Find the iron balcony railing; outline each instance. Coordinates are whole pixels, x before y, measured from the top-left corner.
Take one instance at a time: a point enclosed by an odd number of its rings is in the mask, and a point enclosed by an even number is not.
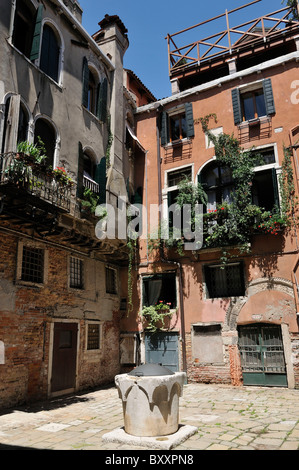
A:
[[[232,54],[238,50],[260,41],[265,43],[277,35],[284,34],[288,31],[298,31],[299,25],[299,7],[286,7],[276,11],[245,22],[236,26],[232,26],[229,15],[243,8],[259,2],[261,0],[256,0],[248,4],[225,13],[175,33],[167,35],[169,67],[169,74],[182,70],[189,66],[200,64],[224,54]],[[214,30],[217,28],[215,21],[221,19],[225,21],[226,25],[225,29],[211,35],[202,38],[193,42],[186,43],[183,38],[191,31],[196,30],[196,36],[204,34],[204,29],[208,25],[210,30]],[[177,45],[180,40],[185,42],[183,45]]]
[[[66,184],[53,176],[53,173],[41,167],[33,162],[30,164],[23,161],[17,153],[11,152],[4,154],[0,154],[0,189],[4,187],[13,186],[58,207],[59,208],[68,211],[70,210],[71,190],[72,188],[70,184]]]

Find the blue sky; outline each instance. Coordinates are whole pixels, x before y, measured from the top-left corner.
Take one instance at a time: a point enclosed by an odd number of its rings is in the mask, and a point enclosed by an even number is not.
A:
[[[245,1],[231,0],[151,0],[147,2],[140,0],[110,0],[106,1],[96,0],[78,0],[83,10],[83,25],[90,35],[99,30],[98,23],[104,18],[105,14],[118,15],[128,30],[128,36],[130,44],[124,59],[124,66],[134,72],[158,100],[171,95],[171,90],[168,71],[168,57],[166,35],[177,32],[223,13],[227,10],[234,9],[251,2],[249,0]],[[230,15],[232,22],[237,25],[265,14],[273,12],[286,6],[281,0],[263,0],[259,2]],[[213,29],[210,22],[208,29],[203,30],[206,36],[225,29],[225,19],[216,21]],[[182,35],[176,39],[182,41],[182,45],[199,39],[199,28],[191,33],[186,33],[184,39]]]

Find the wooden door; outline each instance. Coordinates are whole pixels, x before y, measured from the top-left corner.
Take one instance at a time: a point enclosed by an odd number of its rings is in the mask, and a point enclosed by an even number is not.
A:
[[[52,365],[51,392],[55,392],[67,390],[75,388],[76,378],[77,341],[78,326],[77,323],[63,323],[58,322],[54,324],[53,358]]]

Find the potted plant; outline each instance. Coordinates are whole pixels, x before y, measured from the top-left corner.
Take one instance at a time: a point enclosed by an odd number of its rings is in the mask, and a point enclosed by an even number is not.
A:
[[[83,193],[83,197],[81,200],[81,212],[84,214],[89,215],[93,215],[95,212],[100,197],[88,188],[85,188]]]
[[[164,303],[163,301],[159,301],[159,303],[155,305],[144,307],[141,312],[141,321],[145,323],[147,330],[154,332],[161,329],[168,327],[168,325],[166,325],[167,321],[169,322],[173,314],[170,309],[171,305],[170,303]]]

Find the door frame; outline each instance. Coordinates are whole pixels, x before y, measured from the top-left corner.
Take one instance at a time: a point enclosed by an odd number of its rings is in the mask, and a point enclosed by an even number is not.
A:
[[[78,387],[78,363],[80,330],[80,324],[79,320],[73,319],[61,319],[57,318],[53,319],[50,325],[50,329],[49,352],[49,362],[48,385],[48,397],[53,397],[70,393],[74,392]],[[76,324],[78,325],[77,334],[77,344],[76,359],[75,382],[75,387],[66,390],[62,390],[54,392],[51,391],[52,369],[53,365],[54,343],[54,331],[55,323]]]

